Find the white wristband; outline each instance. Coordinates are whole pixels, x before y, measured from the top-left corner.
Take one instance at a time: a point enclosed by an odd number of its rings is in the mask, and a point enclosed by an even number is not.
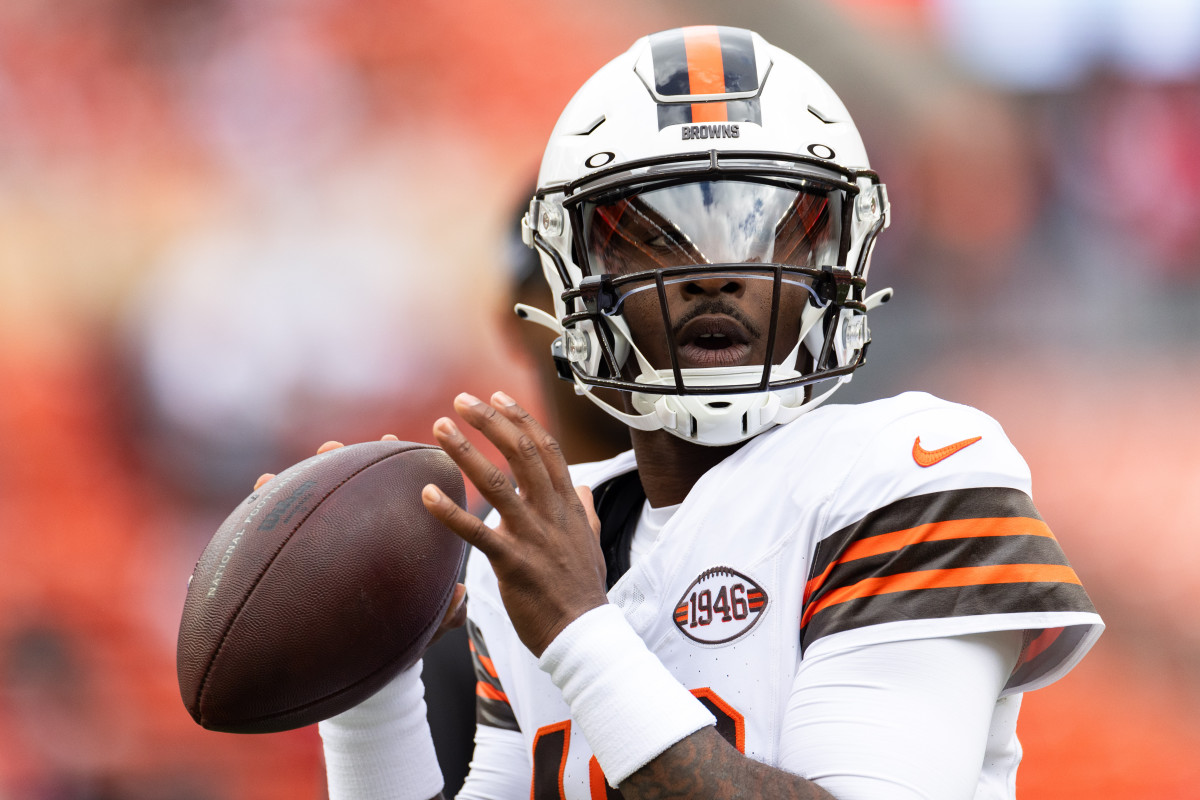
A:
[[[628,777],[679,740],[704,727],[715,724],[715,718],[668,670],[643,642],[615,605],[608,604],[592,609],[572,622],[550,643],[539,660],[539,666],[548,673],[570,707],[572,719],[583,734],[611,786],[616,787]]]
[[[323,743],[330,800],[428,800],[440,792],[444,784],[427,721],[423,684],[420,677],[423,662],[419,662],[403,672],[377,693],[348,711],[319,723],[318,727]]]

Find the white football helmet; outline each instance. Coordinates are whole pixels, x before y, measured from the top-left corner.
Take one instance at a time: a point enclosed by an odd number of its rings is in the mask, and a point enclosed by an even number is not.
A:
[[[517,314],[558,331],[553,352],[561,377],[576,383],[576,390],[634,429],[663,430],[704,445],[730,445],[792,420],[827,399],[863,361],[868,342],[867,310],[890,298],[890,289],[865,297],[869,257],[876,236],[890,222],[886,190],[869,166],[859,133],[834,91],[805,64],[748,30],[699,25],[646,36],[587,80],[562,113],[545,151],[536,193],[522,222],[524,242],[538,251],[555,299],[555,315],[520,305]],[[706,299],[701,320],[689,312],[672,319],[672,292]],[[759,299],[755,318],[721,302],[721,296],[754,290]],[[631,393],[632,414],[607,403],[591,391],[598,386]],[[833,382],[816,393],[814,383]]]

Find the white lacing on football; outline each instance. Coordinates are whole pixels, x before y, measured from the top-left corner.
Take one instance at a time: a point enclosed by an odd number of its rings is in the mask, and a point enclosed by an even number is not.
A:
[[[713,715],[676,679],[642,641],[616,605],[608,604],[592,609],[569,624],[543,652],[538,665],[548,673],[570,707],[573,722],[583,733],[610,785],[616,788],[621,782],[678,741],[704,727],[716,724]]]

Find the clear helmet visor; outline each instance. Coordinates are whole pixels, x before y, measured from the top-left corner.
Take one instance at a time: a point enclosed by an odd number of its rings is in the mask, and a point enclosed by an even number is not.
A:
[[[590,274],[611,276],[615,302],[604,314],[619,319],[629,334],[636,359],[625,360],[619,372],[640,384],[654,384],[666,391],[717,393],[745,391],[800,379],[804,366],[798,347],[804,332],[804,312],[824,305],[812,287],[822,265],[837,265],[841,238],[841,191],[805,181],[777,181],[747,178],[658,185],[585,201],[581,209],[583,244]]]

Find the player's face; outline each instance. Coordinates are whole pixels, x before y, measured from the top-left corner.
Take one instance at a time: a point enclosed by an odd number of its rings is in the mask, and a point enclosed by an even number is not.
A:
[[[772,315],[774,286],[767,273],[735,272],[711,274],[698,272],[675,276],[675,282],[667,286],[666,299],[669,329],[657,291],[645,291],[629,296],[623,306],[624,317],[636,344],[655,369],[670,369],[672,348],[681,369],[761,365],[765,363]],[[780,363],[795,347],[799,333],[801,311],[809,295],[802,286],[783,284],[771,363]]]
[[[639,349],[656,369],[670,369],[672,349],[680,368],[760,366],[767,362],[778,364],[795,348],[800,330],[800,314],[810,296],[809,279],[796,272],[785,273],[777,287],[773,267],[754,268],[756,264],[811,267],[834,262],[838,237],[828,194],[761,182],[724,180],[689,183],[657,188],[595,204],[588,209],[587,244],[591,268],[618,278],[665,268],[662,297],[651,275],[644,280],[619,282],[620,309]],[[776,332],[771,354],[766,353],[778,291]]]

